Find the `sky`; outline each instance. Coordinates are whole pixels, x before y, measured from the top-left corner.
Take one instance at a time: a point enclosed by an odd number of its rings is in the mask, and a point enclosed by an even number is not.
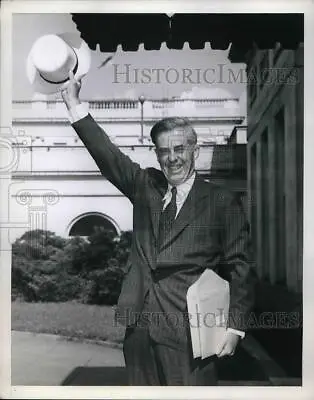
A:
[[[164,46],[158,51],[148,51],[141,49],[136,52],[124,52],[120,49],[115,53],[111,62],[101,69],[97,68],[106,57],[113,54],[103,53],[98,50],[92,52],[92,65],[88,75],[84,78],[81,91],[81,98],[87,100],[121,98],[137,98],[141,95],[147,98],[179,97],[183,95],[187,97],[215,97],[228,96],[241,98],[242,108],[246,106],[246,94],[245,79],[240,79],[239,70],[245,78],[245,64],[231,64],[227,57],[227,51],[212,51],[209,44],[203,50],[190,50],[189,47],[182,50],[170,50]],[[34,93],[27,79],[25,66],[28,53],[36,39],[45,34],[68,32],[78,32],[70,14],[13,14],[13,89],[13,100],[24,100],[31,99]],[[159,68],[161,72],[153,71]]]

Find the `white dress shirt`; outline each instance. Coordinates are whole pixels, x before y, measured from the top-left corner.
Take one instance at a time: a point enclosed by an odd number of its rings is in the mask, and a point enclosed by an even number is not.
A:
[[[191,189],[194,183],[196,174],[195,175],[195,171],[186,181],[181,184],[177,186],[176,207],[177,205],[176,217],[177,217]],[[69,117],[70,122],[73,123],[83,118],[88,115],[88,112],[85,105],[81,103],[72,108],[68,111]],[[168,188],[166,193],[163,199],[164,202],[163,207],[163,211],[171,200],[172,194],[171,190],[172,186],[168,183]],[[236,330],[232,328],[228,328],[227,331],[232,332],[238,335],[242,338],[244,338],[245,334],[244,332]]]
[[[88,114],[88,107],[84,105],[86,104],[81,103],[73,107],[68,110],[69,119],[71,123],[71,124],[87,116]]]

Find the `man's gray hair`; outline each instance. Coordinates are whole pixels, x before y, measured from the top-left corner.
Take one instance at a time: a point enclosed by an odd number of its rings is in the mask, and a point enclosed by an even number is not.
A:
[[[168,132],[174,130],[181,130],[189,136],[188,141],[191,144],[197,144],[197,135],[189,120],[187,118],[175,117],[169,117],[161,120],[156,123],[152,128],[150,134],[153,143],[156,145],[156,142],[158,135],[164,132]]]

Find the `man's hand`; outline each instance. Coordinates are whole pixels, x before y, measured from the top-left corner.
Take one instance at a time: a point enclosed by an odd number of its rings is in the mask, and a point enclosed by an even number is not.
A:
[[[76,80],[74,77],[73,71],[69,71],[69,81],[65,89],[61,91],[62,98],[65,103],[68,110],[81,103],[80,102],[79,98],[79,94],[81,87],[81,80]]]
[[[240,339],[240,336],[235,333],[227,331],[226,331],[223,339],[221,343],[217,352],[217,357],[230,356],[231,356],[235,353],[236,347]]]

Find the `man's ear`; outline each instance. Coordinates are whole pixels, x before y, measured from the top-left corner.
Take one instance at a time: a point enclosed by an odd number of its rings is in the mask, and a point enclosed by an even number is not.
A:
[[[159,158],[157,149],[155,146],[153,149],[155,153],[158,163],[159,162]]]
[[[199,156],[200,149],[199,145],[195,145],[194,154],[194,160],[196,160]]]

